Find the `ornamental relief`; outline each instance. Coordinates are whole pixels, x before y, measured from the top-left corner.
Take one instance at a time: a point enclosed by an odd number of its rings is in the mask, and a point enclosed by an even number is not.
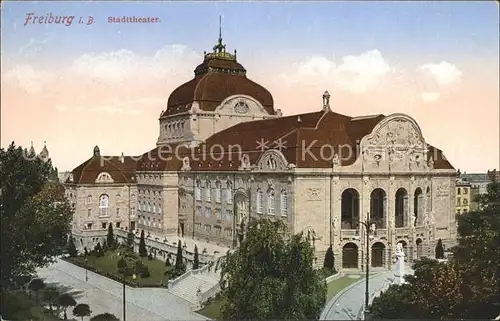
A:
[[[447,182],[441,182],[436,188],[436,196],[439,197],[445,197],[449,196],[450,186]]]
[[[324,194],[323,189],[321,188],[308,188],[306,193],[308,202],[309,201],[321,201],[322,197]]]
[[[287,163],[282,154],[276,151],[270,150],[263,154],[258,162],[258,169],[261,170],[287,170]]]
[[[424,139],[420,136],[419,131],[411,121],[402,118],[398,118],[390,121],[372,135],[369,135],[363,145],[362,156],[363,162],[373,169],[377,169],[383,165],[391,167],[391,170],[403,170],[407,171],[424,170],[427,168],[427,151]]]

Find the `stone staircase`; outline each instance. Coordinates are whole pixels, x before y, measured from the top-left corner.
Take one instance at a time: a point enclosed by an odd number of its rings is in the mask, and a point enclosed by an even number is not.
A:
[[[170,287],[169,292],[173,294],[186,300],[196,306],[200,304],[199,293],[201,294],[205,293],[215,286],[219,282],[220,278],[220,274],[212,272],[206,272],[204,273],[196,274],[192,274],[181,280],[171,288]],[[200,292],[197,292],[199,288]]]

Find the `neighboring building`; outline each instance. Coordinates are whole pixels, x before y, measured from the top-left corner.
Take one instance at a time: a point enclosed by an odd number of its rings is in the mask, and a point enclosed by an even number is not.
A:
[[[71,175],[71,171],[63,171],[65,172],[60,172],[58,173],[58,177],[60,182],[66,182],[70,176]]]
[[[135,183],[135,175],[136,161],[133,157],[125,156],[114,157],[108,156],[100,156],[100,149],[96,146],[93,151],[93,156],[73,170],[66,182],[66,196],[75,207],[73,230],[107,230],[109,224],[113,224],[114,228],[129,230],[135,229],[135,216],[137,187]]]
[[[461,181],[470,183],[470,204],[469,211],[476,211],[480,209],[476,198],[478,195],[482,195],[487,193],[487,187],[492,181],[490,175],[486,173],[473,173],[469,174],[465,172],[459,176]]]
[[[490,171],[488,169],[487,174],[488,176],[492,182],[500,182],[500,171],[498,171],[495,169],[494,169]]]
[[[456,206],[456,212],[457,214],[461,214],[466,213],[470,211],[471,203],[471,183],[467,181],[465,181],[459,178],[456,182],[456,195],[457,199]]]
[[[97,146],[92,158],[74,169],[68,183],[67,193],[76,205],[74,230],[104,229],[106,224],[119,222],[110,209],[118,203],[116,195],[120,193],[124,210],[120,219],[121,225],[137,231],[144,230],[153,236],[179,235],[230,247],[236,246],[243,237],[249,223],[264,218],[285,221],[291,233],[306,232],[312,234],[318,264],[322,262],[326,248],[332,244],[339,268],[364,269],[365,243],[370,242],[372,267],[390,267],[396,243],[402,242],[410,259],[434,253],[436,239],[454,240],[456,236],[455,211],[455,169],[443,156],[441,150],[427,144],[416,121],[408,115],[400,114],[351,117],[331,111],[329,92],[324,92],[322,109],[314,112],[284,117],[275,109],[272,96],[266,89],[246,77],[246,71],[233,54],[227,53],[220,37],[219,42],[195,70],[193,79],[174,90],[168,100],[167,109],[161,113],[159,135],[155,148],[138,158],[137,165],[131,158],[121,162],[115,157],[100,157]],[[372,219],[375,230],[367,241],[361,222]],[[132,212],[130,225],[125,224],[128,207]],[[97,202],[104,194],[107,198],[105,203]],[[102,215],[102,207],[109,209]]]

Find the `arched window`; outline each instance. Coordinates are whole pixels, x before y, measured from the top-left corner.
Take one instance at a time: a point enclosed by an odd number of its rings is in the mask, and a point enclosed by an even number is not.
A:
[[[147,211],[150,212],[151,212],[151,204],[149,201],[147,204]]]
[[[218,180],[216,183],[215,198],[216,202],[219,203],[221,202],[221,184]]]
[[[210,181],[207,181],[205,187],[205,199],[208,203],[209,202],[211,201],[211,190]]]
[[[268,191],[267,200],[267,213],[271,215],[274,215],[275,213],[275,194],[273,189],[269,189]]]
[[[281,216],[287,216],[288,212],[288,197],[287,192],[286,190],[282,190],[281,194],[280,205],[281,212]]]
[[[102,194],[99,198],[99,215],[102,216],[108,216],[109,214],[109,196],[105,194]]]
[[[263,212],[263,194],[261,188],[257,189],[256,201],[256,205],[257,213],[262,214]]]
[[[153,203],[152,208],[152,212],[155,213],[156,213],[156,204]]]
[[[201,184],[199,180],[196,181],[195,194],[195,198],[197,201],[201,201]]]
[[[227,204],[232,204],[233,202],[233,190],[232,182],[230,181],[228,181],[226,187],[226,200]]]
[[[92,195],[88,195],[87,198],[87,204],[91,204],[92,202]]]

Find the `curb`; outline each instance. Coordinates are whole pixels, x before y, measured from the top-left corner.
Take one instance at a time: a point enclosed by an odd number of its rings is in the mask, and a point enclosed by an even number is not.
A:
[[[336,301],[343,295],[354,287],[360,284],[365,282],[365,278],[362,278],[362,279],[350,285],[343,289],[332,298],[327,304],[323,310],[320,317],[320,320],[328,320],[325,315],[327,311],[329,312],[332,308]],[[371,279],[380,274],[378,273],[370,276],[369,279]]]

